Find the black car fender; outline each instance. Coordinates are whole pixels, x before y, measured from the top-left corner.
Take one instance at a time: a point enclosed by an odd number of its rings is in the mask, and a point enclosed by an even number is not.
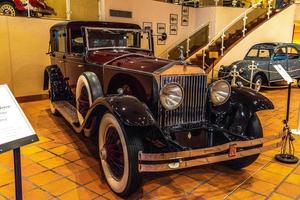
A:
[[[108,111],[114,114],[120,122],[127,126],[140,127],[151,126],[155,124],[155,120],[153,117],[151,112],[146,105],[133,96],[127,95],[115,95],[111,96],[105,97],[100,97],[95,100],[88,113],[87,117],[88,119],[97,116],[101,115]]]
[[[230,97],[226,103],[220,106],[211,106],[212,115],[211,118],[212,122],[219,126],[232,132],[239,134],[243,134],[246,128],[251,117],[257,112],[261,110],[274,109],[273,103],[267,98],[261,94],[254,91],[254,90],[243,87],[232,87],[231,93]]]
[[[66,81],[60,69],[57,65],[50,65],[45,68],[44,73],[44,78],[43,89],[49,91],[49,99],[52,101],[58,101],[62,100],[73,101],[74,99],[71,89],[68,84],[67,79]]]

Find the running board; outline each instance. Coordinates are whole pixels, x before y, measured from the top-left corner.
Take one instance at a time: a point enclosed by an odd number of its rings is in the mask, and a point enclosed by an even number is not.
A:
[[[67,121],[75,128],[75,127],[79,127],[79,123],[77,115],[77,110],[73,105],[66,101],[53,101],[55,102],[51,102],[54,107],[66,120]]]

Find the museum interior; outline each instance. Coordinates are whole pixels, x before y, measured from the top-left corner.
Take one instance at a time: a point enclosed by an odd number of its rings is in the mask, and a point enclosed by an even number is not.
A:
[[[59,200],[166,199],[219,199],[242,200],[266,199],[277,200],[300,199],[300,0],[59,0],[0,0],[0,200],[16,199],[37,200]]]

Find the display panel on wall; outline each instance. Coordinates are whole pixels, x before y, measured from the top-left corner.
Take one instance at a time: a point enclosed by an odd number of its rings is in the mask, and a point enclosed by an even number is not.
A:
[[[166,33],[166,24],[164,23],[157,23],[157,31],[158,35],[161,34]],[[158,36],[157,39],[157,45],[165,45],[165,40],[162,39],[161,36]]]
[[[143,29],[153,29],[152,22],[143,22]]]
[[[176,14],[170,14],[170,24],[178,24],[178,15]]]
[[[182,5],[181,20],[181,25],[184,26],[188,26],[189,24],[189,7],[183,6]]]
[[[177,35],[178,28],[177,24],[170,24],[170,35]]]

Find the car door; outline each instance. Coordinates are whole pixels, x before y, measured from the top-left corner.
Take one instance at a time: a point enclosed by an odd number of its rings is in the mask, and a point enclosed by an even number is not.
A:
[[[66,32],[65,28],[61,27],[51,31],[51,50],[50,54],[51,64],[53,65],[57,65],[61,70],[61,71],[65,77],[66,75],[65,63],[66,45]]]
[[[272,61],[270,62],[269,71],[270,81],[272,82],[280,80],[283,80],[282,76],[280,75],[274,67],[274,65],[280,65],[286,70],[288,70],[287,52],[287,50],[286,46],[283,46],[276,48],[272,57]]]
[[[67,53],[64,61],[65,63],[66,79],[67,77],[68,81],[73,93],[75,94],[76,87],[78,78],[85,70],[84,49],[83,44],[83,40],[80,30],[78,35],[78,31],[72,31],[70,28],[68,31],[68,37],[67,41],[68,45],[68,53]]]
[[[288,46],[287,50],[288,56],[288,72],[292,78],[296,78],[300,77],[300,58],[298,49],[292,46]]]

